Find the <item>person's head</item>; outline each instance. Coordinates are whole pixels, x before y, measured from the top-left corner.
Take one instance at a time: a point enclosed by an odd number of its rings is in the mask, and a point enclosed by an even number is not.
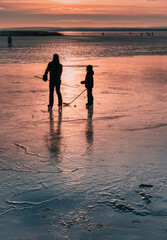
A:
[[[88,65],[86,69],[88,72],[91,71],[93,71],[93,66],[92,65]]]
[[[58,65],[59,63],[59,55],[58,54],[54,54],[53,57],[53,61],[55,61]]]

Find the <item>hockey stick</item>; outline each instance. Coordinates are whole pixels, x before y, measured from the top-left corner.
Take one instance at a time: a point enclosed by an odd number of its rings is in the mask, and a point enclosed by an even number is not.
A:
[[[74,102],[77,98],[83,94],[87,89],[84,89],[82,92],[69,103],[62,103],[66,106],[67,106]]]
[[[62,83],[62,85],[73,88],[78,88],[76,87],[65,84]],[[43,78],[38,76],[33,76],[35,77],[43,80]]]

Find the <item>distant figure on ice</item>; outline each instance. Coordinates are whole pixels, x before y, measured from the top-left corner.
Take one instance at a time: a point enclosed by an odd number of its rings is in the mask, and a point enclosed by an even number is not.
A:
[[[12,47],[12,38],[10,34],[8,37],[8,46],[11,47]]]
[[[93,75],[94,75],[93,67],[92,65],[88,65],[86,69],[87,73],[85,79],[85,81],[81,81],[81,84],[85,84],[85,86],[87,90],[87,94],[88,104],[87,102],[86,106],[89,107],[93,106],[93,100],[92,89],[94,85]]]
[[[47,81],[47,76],[48,72],[50,72],[50,76],[49,93],[49,102],[48,109],[51,110],[53,106],[54,100],[54,88],[56,88],[56,92],[58,97],[58,107],[61,108],[62,106],[62,96],[60,90],[61,80],[62,68],[63,70],[62,64],[60,64],[59,60],[59,56],[58,54],[54,54],[53,56],[53,60],[50,62],[49,63],[47,67],[43,76],[43,80],[46,81]]]

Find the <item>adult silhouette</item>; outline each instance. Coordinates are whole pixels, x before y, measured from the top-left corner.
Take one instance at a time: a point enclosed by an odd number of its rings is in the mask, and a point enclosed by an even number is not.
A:
[[[56,91],[58,98],[58,107],[62,107],[62,96],[60,91],[61,79],[62,72],[63,68],[61,63],[60,65],[59,56],[58,54],[54,54],[53,56],[53,60],[50,62],[49,63],[47,67],[43,76],[43,80],[46,81],[47,81],[47,76],[48,72],[50,72],[50,76],[49,93],[49,102],[48,109],[52,109],[54,101],[54,90],[56,87]]]

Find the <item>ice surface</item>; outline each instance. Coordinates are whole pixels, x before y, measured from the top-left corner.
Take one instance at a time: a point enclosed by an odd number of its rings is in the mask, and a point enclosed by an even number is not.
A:
[[[167,212],[166,208],[167,196],[166,186],[167,182],[166,167],[167,147],[166,149],[167,135],[166,131],[167,123],[167,83],[166,56],[136,56],[138,57],[98,58],[88,61],[84,58],[61,60],[64,67],[62,82],[78,87],[72,88],[62,85],[63,102],[69,102],[84,90],[80,82],[85,76],[85,66],[93,63],[95,72],[94,103],[94,109],[85,109],[86,97],[86,92],[72,104],[58,112],[56,95],[54,108],[52,112],[47,112],[48,96],[48,83],[34,78],[34,75],[42,75],[47,63],[23,64],[2,64],[0,79],[1,84],[0,93],[1,102],[0,139],[0,200],[0,239],[7,240],[30,239],[34,240],[89,239],[117,239],[121,240],[142,239],[162,240],[167,238]]]

